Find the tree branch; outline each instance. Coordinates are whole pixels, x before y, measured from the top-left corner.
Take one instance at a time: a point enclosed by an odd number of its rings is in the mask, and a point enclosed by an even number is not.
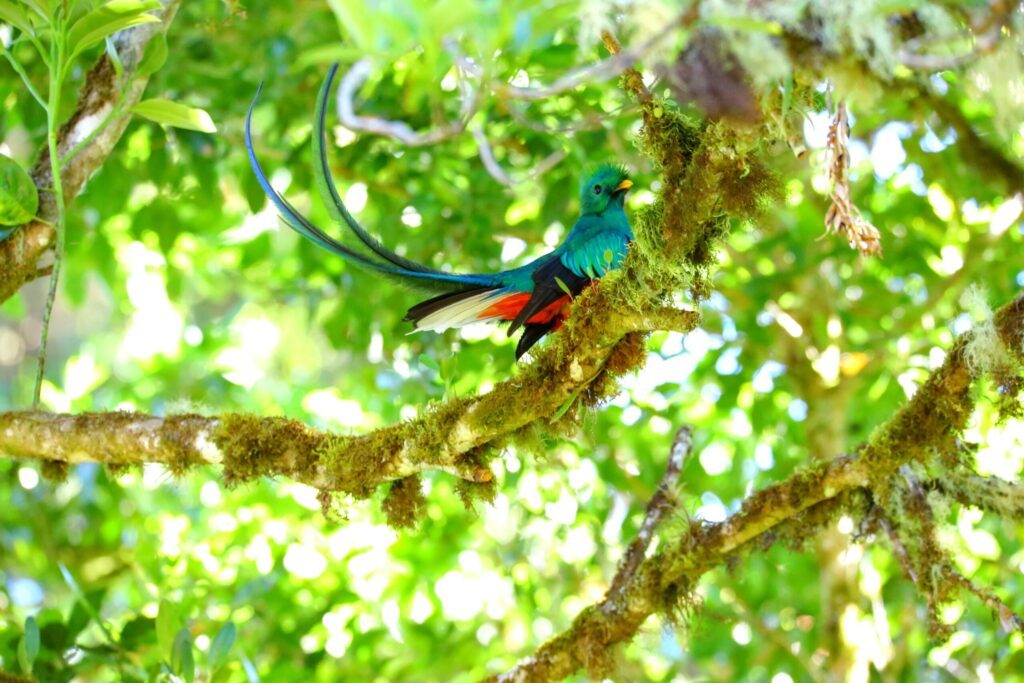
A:
[[[922,486],[929,491],[936,491],[965,505],[977,507],[995,513],[1008,520],[1020,521],[1024,520],[1024,485],[1020,482],[1011,482],[994,476],[988,477],[982,476],[963,468],[952,468],[943,472],[941,478],[930,479],[922,482]]]
[[[0,455],[75,463],[91,461],[120,465],[159,461],[178,473],[198,464],[221,464],[228,482],[248,481],[263,476],[285,475],[325,490],[365,497],[383,483],[438,469],[472,482],[487,482],[493,478],[478,449],[494,444],[533,422],[546,421],[610,370],[627,371],[634,367],[616,360],[620,342],[630,347],[629,334],[650,331],[642,311],[623,311],[608,304],[609,286],[588,289],[575,301],[574,316],[519,376],[500,383],[490,392],[473,398],[454,399],[427,411],[418,418],[359,436],[339,436],[312,430],[293,420],[227,414],[216,417],[185,415],[160,417],[134,413],[93,413],[78,415],[55,415],[39,412],[0,413]],[[692,330],[699,316],[691,312],[687,315]],[[632,284],[618,278],[619,288]]]
[[[989,11],[981,20],[970,26],[971,35],[974,39],[973,49],[965,53],[950,55],[927,54],[919,50],[944,41],[936,41],[934,37],[929,36],[927,42],[920,39],[907,40],[898,55],[901,63],[908,68],[935,71],[954,69],[967,65],[982,55],[990,53],[996,49],[1004,26],[1008,23],[1015,8],[1019,4],[1011,0],[995,0],[988,6]]]
[[[667,514],[675,508],[675,490],[684,465],[693,449],[693,427],[684,424],[677,432],[671,448],[665,472],[656,492],[647,505],[644,519],[640,529],[628,547],[609,589],[609,594],[621,593],[623,588],[634,575],[645,556],[657,529]]]
[[[478,106],[478,96],[463,99],[460,116],[457,120],[451,121],[425,131],[414,131],[407,123],[371,116],[363,116],[356,113],[354,100],[359,88],[369,78],[372,68],[372,61],[367,57],[356,62],[345,74],[340,83],[336,98],[339,119],[344,126],[354,131],[374,134],[394,138],[408,146],[423,146],[437,143],[461,133]]]
[[[481,82],[475,87],[463,88],[461,111],[458,118],[423,131],[414,131],[406,122],[357,114],[354,101],[359,89],[372,73],[372,61],[368,58],[359,59],[345,74],[341,80],[336,98],[339,118],[343,125],[353,131],[391,137],[408,146],[424,146],[434,144],[462,133],[480,105],[485,91],[493,91],[502,99],[533,101],[549,98],[589,83],[604,82],[628,71],[640,60],[655,49],[679,26],[696,19],[696,14],[689,12],[679,21],[671,22],[651,38],[637,46],[623,50],[616,40],[613,49],[606,38],[605,43],[613,54],[604,60],[569,71],[549,85],[530,87],[513,86],[506,83],[488,84]],[[481,67],[461,54],[455,41],[447,39],[445,45],[463,76],[482,80],[485,74]],[[491,175],[504,184],[511,184],[512,180],[497,165],[495,161],[484,156],[489,149],[484,137],[481,145],[482,129],[474,128],[472,132],[481,148],[481,157]],[[652,99],[640,80],[641,87],[646,93],[644,101]]]
[[[630,578],[617,591],[610,590],[600,602],[584,609],[576,618],[569,630],[542,645],[535,653],[501,675],[487,679],[496,683],[519,683],[560,680],[583,668],[596,677],[604,675],[610,646],[631,638],[652,613],[675,609],[691,590],[698,579],[736,554],[746,550],[785,522],[795,519],[815,506],[868,483],[871,466],[862,458],[844,456],[795,476],[786,482],[764,489],[749,496],[740,511],[721,523],[692,522],[677,542],[642,562]]]
[[[610,667],[609,647],[632,638],[648,617],[656,612],[673,612],[702,575],[760,542],[769,546],[788,523],[805,525],[812,512],[835,515],[849,492],[861,488],[889,489],[891,478],[909,461],[925,461],[932,450],[944,448],[952,432],[963,428],[974,404],[969,389],[974,377],[963,350],[974,335],[967,333],[958,340],[944,362],[904,407],[878,428],[857,456],[843,456],[796,474],[786,481],[749,495],[739,511],[720,524],[691,523],[680,538],[640,564],[625,581],[615,581],[601,601],[582,610],[568,630],[545,643],[533,654],[508,671],[486,680],[504,683],[559,680],[583,668],[598,678]],[[993,319],[1002,344],[1024,360],[1024,294],[997,310]]]
[[[78,195],[87,181],[101,166],[116,145],[131,118],[130,107],[140,101],[149,77],[136,75],[138,65],[150,40],[160,31],[166,31],[174,17],[182,0],[163,0],[164,7],[160,14],[161,22],[143,24],[118,33],[113,38],[117,53],[123,63],[125,80],[129,85],[124,97],[123,113],[113,118],[104,130],[95,136],[90,144],[68,161],[61,174],[65,201],[69,202]],[[40,190],[40,219],[23,225],[0,243],[0,304],[10,298],[24,285],[40,276],[38,261],[53,245],[56,235],[53,225],[56,215],[56,204],[52,192],[45,191],[52,186],[51,170],[48,153],[43,152],[32,173],[35,184]],[[88,73],[74,113],[61,129],[57,148],[62,159],[81,142],[89,137],[113,110],[121,96],[118,75],[106,52]]]

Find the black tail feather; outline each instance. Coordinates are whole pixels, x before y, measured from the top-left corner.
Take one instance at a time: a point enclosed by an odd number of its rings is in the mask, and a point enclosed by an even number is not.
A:
[[[495,289],[494,287],[478,286],[444,293],[421,302],[409,308],[403,320],[417,322],[429,315],[466,298],[473,296],[481,292]]]
[[[516,347],[515,354],[516,362],[524,355],[538,342],[547,334],[552,331],[557,323],[557,318],[547,323],[526,323],[523,327],[523,333]]]

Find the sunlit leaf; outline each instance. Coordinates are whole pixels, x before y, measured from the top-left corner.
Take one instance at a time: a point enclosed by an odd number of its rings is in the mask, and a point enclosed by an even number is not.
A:
[[[167,600],[161,600],[159,606],[155,624],[156,629],[158,646],[164,659],[169,662],[172,658],[176,635],[179,629],[179,617],[176,605]]]
[[[142,101],[132,107],[131,111],[154,122],[180,128],[208,133],[213,133],[218,130],[212,119],[206,111],[164,99],[155,98]]]
[[[170,662],[171,670],[176,674],[180,676],[188,683],[193,683],[195,676],[195,666],[192,637],[188,627],[183,627],[177,634],[174,640]]]
[[[79,19],[70,27],[67,38],[68,52],[72,59],[80,53],[118,31],[138,25],[161,21],[158,17],[147,12],[163,7],[157,0],[113,0],[91,11]]]
[[[37,189],[32,179],[26,171],[13,160],[6,156],[0,154],[0,225],[19,225],[30,221],[36,216],[39,201]]]
[[[24,633],[18,647],[18,660],[22,670],[27,673],[31,673],[33,669],[34,663],[39,653],[40,643],[40,632],[35,617],[31,616],[26,619]]]
[[[136,70],[140,76],[145,76],[153,74],[160,70],[166,62],[168,54],[167,37],[165,31],[159,31],[147,44],[145,53]]]
[[[32,31],[31,19],[25,11],[11,0],[0,0],[0,22],[7,23],[24,32],[29,33]]]
[[[210,668],[216,670],[225,662],[236,639],[236,628],[234,622],[228,622],[216,635],[210,647],[208,657],[209,655]]]

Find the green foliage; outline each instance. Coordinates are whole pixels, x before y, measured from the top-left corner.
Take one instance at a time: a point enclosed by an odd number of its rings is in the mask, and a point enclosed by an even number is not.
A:
[[[213,121],[205,111],[161,98],[155,98],[142,101],[132,107],[131,111],[149,120],[187,130],[192,130],[207,133],[215,133],[217,129]]]
[[[123,30],[140,24],[158,22],[158,18],[146,12],[161,8],[161,4],[156,0],[112,0],[90,11],[69,26],[66,37],[66,47],[69,61],[75,59],[78,55],[117,31]]]
[[[29,221],[35,216],[38,209],[38,193],[30,176],[19,164],[6,156],[0,154],[0,225],[6,226],[22,224]]]
[[[309,125],[326,62],[372,56],[375,71],[355,99],[360,114],[404,121],[417,131],[459,118],[461,103],[449,37],[497,83],[550,84],[572,67],[605,57],[590,33],[614,21],[601,2],[244,3],[185,2],[164,43],[151,43],[141,70],[153,74],[146,97],[201,106],[217,133],[136,121],[67,214],[67,250],[42,404],[53,411],[136,410],[163,415],[228,414],[211,440],[225,453],[224,467],[124,468],[71,465],[64,481],[41,481],[36,463],[0,461],[0,669],[48,680],[153,680],[173,674],[189,680],[472,680],[513,666],[600,597],[660,480],[673,431],[684,421],[696,425],[696,453],[684,466],[679,510],[662,534],[675,538],[686,516],[715,521],[736,510],[748,492],[782,480],[812,462],[872,442],[879,458],[895,458],[877,427],[895,413],[971,322],[958,301],[969,282],[986,286],[991,306],[1009,300],[1024,284],[1020,203],[1012,178],[1022,153],[1019,63],[1001,47],[959,72],[920,80],[893,63],[893,42],[914,8],[937,3],[881,3],[836,17],[831,3],[770,3],[747,17],[732,3],[714,2],[706,23],[726,33],[766,104],[763,127],[737,134],[652,85],[657,102],[642,138],[640,108],[612,82],[591,83],[531,103],[491,92],[477,113],[499,163],[522,183],[506,188],[489,175],[468,132],[420,149],[344,129],[328,116],[331,167],[350,208],[383,242],[433,266],[480,272],[517,264],[544,251],[572,225],[581,173],[597,162],[622,161],[636,183],[628,209],[638,234],[629,272],[703,315],[698,331],[627,337],[613,357],[623,388],[608,378],[551,413],[555,425],[527,426],[498,453],[472,454],[495,472],[494,482],[466,486],[443,472],[402,479],[376,492],[362,472],[331,469],[336,448],[362,448],[368,472],[375,453],[402,447],[406,436],[428,451],[443,435],[411,432],[403,422],[447,399],[464,400],[531,371],[512,364],[512,344],[500,329],[409,335],[402,315],[421,297],[349,268],[277,224],[249,170],[242,142],[243,116],[259,82],[266,84],[254,118],[274,184],[321,225],[332,225],[316,200]],[[714,571],[696,587],[702,606],[682,628],[653,622],[620,652],[595,663],[618,679],[665,681],[696,673],[709,680],[814,680],[830,662],[817,654],[827,636],[822,566],[812,541],[793,539]],[[952,637],[929,641],[925,608],[885,541],[860,542],[869,531],[823,514],[820,524],[841,534],[860,573],[859,597],[846,618],[862,655],[894,682],[944,676],[944,667],[1012,681],[1024,662],[1024,638],[1001,632],[984,604],[963,595],[945,605]],[[777,44],[778,30],[813,25],[832,63],[820,67],[853,112],[852,200],[883,233],[884,259],[863,259],[838,238],[824,237],[826,97],[808,75],[811,46]],[[1022,611],[1022,529],[989,513],[950,503],[948,548],[963,571]],[[1024,468],[1020,420],[979,392],[899,425],[907,433],[956,427],[980,451],[960,456],[983,473],[1014,479]],[[43,295],[35,284],[0,306],[0,409],[23,409],[30,401]],[[6,155],[28,168],[46,142],[47,120],[16,72],[0,69],[0,139]],[[315,444],[324,467],[351,495],[329,500],[266,464],[310,444],[308,425],[333,430],[337,439]],[[625,45],[639,44],[675,14],[674,3],[629,3],[615,27]],[[0,21],[43,37],[57,3],[0,1]],[[26,37],[7,46],[33,84],[48,83],[49,66]],[[61,121],[69,114],[81,74],[73,69],[61,84]],[[666,225],[673,237],[710,233],[665,260]],[[663,190],[693,167],[705,171],[691,186]],[[287,416],[254,436],[251,415]],[[566,158],[536,178],[528,173],[556,151]],[[91,40],[77,64],[88,65],[106,46]],[[74,27],[99,8],[79,1]],[[667,50],[651,56],[649,68],[675,59]],[[710,226],[691,224],[697,214],[715,216]]]

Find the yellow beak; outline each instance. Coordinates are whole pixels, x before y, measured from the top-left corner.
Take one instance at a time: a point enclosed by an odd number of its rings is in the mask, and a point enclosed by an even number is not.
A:
[[[614,192],[624,191],[630,189],[633,185],[632,181],[628,179],[624,179],[619,185],[615,187]]]

